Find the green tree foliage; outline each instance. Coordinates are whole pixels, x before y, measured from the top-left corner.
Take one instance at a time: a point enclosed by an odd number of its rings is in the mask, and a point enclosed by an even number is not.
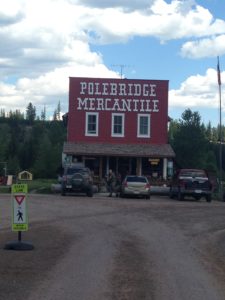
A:
[[[36,118],[36,107],[30,102],[27,107],[26,112],[26,119],[28,120],[29,124],[33,124],[33,123]]]
[[[0,138],[0,161],[6,161],[8,156],[8,152],[9,146],[11,139],[10,126],[8,124],[2,123],[4,124],[0,124],[0,133],[1,131]]]
[[[46,107],[44,106],[43,110],[41,112],[41,120],[44,121],[46,120]]]
[[[53,120],[56,121],[61,119],[61,105],[59,100],[57,107],[54,112],[53,115]]]
[[[0,109],[0,116],[1,118],[5,118],[6,116],[6,114],[4,109]]]
[[[7,162],[7,168],[12,175],[16,174],[20,171],[25,170],[32,171],[35,178],[56,178],[57,172],[61,165],[61,161],[63,144],[66,139],[66,127],[64,122],[56,118],[52,121],[45,121],[46,116],[45,112],[40,119],[36,118],[36,110],[30,102],[27,109],[26,120],[20,111],[12,112],[6,115],[3,109],[0,113],[0,162]],[[219,131],[219,127],[212,127],[210,123],[205,126],[201,122],[201,118],[198,112],[193,112],[189,109],[184,111],[181,119],[177,121],[171,120],[169,130],[169,141],[173,148],[176,154],[175,163],[180,167],[202,167],[214,172],[218,172],[219,160],[219,144],[218,146]],[[225,132],[225,127],[222,127],[222,139],[224,142]],[[0,176],[3,172],[4,164],[0,164]],[[222,146],[222,156],[225,157],[225,145]],[[60,104],[55,111],[60,114]],[[225,170],[225,161],[223,158],[223,170]]]
[[[35,178],[41,177],[44,178],[55,178],[57,175],[57,171],[61,165],[61,161],[63,144],[66,139],[66,128],[63,123],[63,121],[52,121],[34,120],[32,125],[29,120],[16,117],[14,117],[20,115],[12,113],[10,117],[0,116],[0,162],[7,162],[8,170],[8,174],[10,173],[14,175],[23,170],[28,170],[33,172]],[[2,174],[4,165],[0,164],[0,175]]]
[[[169,141],[173,148],[176,154],[175,162],[178,167],[197,168],[204,168],[213,173],[218,173],[219,165],[219,127],[212,127],[210,122],[206,126],[201,122],[201,118],[198,112],[193,112],[189,109],[186,109],[182,115],[182,119],[176,121],[172,120],[169,129]],[[224,141],[225,133],[225,128],[223,125],[222,130],[222,138]],[[225,145],[222,145],[223,157],[225,157]],[[225,160],[223,160],[223,165],[222,167],[225,171]]]
[[[18,174],[20,170],[19,160],[16,154],[15,156],[9,157],[7,167],[8,165],[8,174],[14,175],[12,174]]]
[[[36,159],[34,164],[33,171],[36,175],[36,177],[41,178],[47,178],[52,177],[52,173],[54,173],[54,164],[52,152],[52,145],[47,134],[47,132],[46,131],[43,135],[38,148],[37,150]]]
[[[176,128],[173,133],[173,140],[170,140],[176,154],[176,160],[179,166],[190,168],[203,167],[206,158],[206,154],[208,150],[208,143],[204,129],[201,124],[201,118],[198,112],[193,112],[189,109],[186,109],[182,115],[182,119],[176,124]]]

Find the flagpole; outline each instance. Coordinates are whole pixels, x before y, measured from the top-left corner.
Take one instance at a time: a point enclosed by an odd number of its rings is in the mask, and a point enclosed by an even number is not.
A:
[[[221,103],[221,85],[220,68],[219,61],[219,57],[218,55],[217,60],[218,60],[217,65],[218,84],[219,90],[219,200],[223,201],[223,195],[222,178],[222,120]]]

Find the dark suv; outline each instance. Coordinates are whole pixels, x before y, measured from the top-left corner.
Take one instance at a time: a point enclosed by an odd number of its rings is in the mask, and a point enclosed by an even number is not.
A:
[[[197,200],[199,200],[203,197],[205,198],[207,202],[211,202],[212,192],[212,185],[206,171],[202,169],[179,169],[175,174],[170,185],[170,198],[174,198],[175,197],[179,200],[183,200],[185,196],[189,196],[193,197]]]
[[[62,189],[61,194],[63,195],[67,195],[65,194],[71,192],[76,193],[85,193],[88,197],[92,197],[93,195],[93,180],[91,174],[90,169],[86,167],[82,164],[73,164],[66,166],[64,169],[64,173],[63,175],[61,185],[62,183]]]

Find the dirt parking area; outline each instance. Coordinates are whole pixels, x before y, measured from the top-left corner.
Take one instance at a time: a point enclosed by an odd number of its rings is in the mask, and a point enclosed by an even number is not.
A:
[[[29,231],[22,234],[22,239],[28,241],[34,245],[34,251],[16,251],[4,249],[5,244],[17,239],[17,233],[11,231],[11,206],[10,195],[1,195],[0,200],[0,299],[29,300],[45,299],[64,300],[70,299],[89,300],[137,300],[144,299],[165,300],[225,300],[225,203],[214,201],[208,203],[204,201],[180,201],[172,200],[165,196],[152,196],[151,200],[110,198],[97,194],[92,198],[81,196],[39,195],[29,195],[27,200],[29,213]]]

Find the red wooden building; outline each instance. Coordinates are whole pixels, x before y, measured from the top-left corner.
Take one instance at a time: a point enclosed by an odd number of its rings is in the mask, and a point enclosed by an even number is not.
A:
[[[143,174],[154,178],[158,177],[166,179],[170,173],[172,166],[172,160],[175,155],[173,150],[168,143],[168,80],[143,80],[88,78],[76,78],[72,77],[69,82],[69,97],[68,130],[67,142],[64,144],[63,155],[64,162],[82,161],[87,166],[91,168],[96,176],[103,178],[110,168],[116,173],[120,173],[123,178],[127,173],[134,174]]]

